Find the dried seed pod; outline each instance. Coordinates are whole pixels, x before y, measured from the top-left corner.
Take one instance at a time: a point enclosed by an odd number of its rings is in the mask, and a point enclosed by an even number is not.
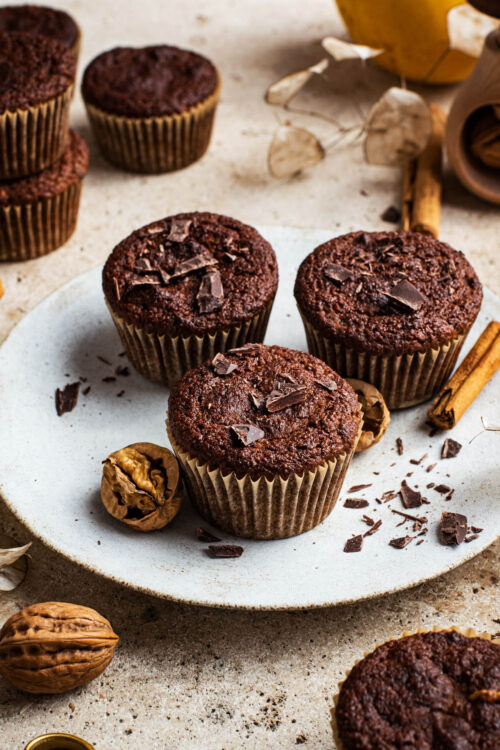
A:
[[[363,417],[362,431],[355,452],[363,451],[379,441],[386,431],[390,421],[390,413],[380,392],[372,385],[363,381],[355,379],[347,378],[347,381],[355,391],[361,406]]]
[[[58,694],[71,690],[87,683],[102,673],[110,662],[119,639],[108,621],[93,609],[68,603],[48,602],[32,605],[18,612],[8,619],[0,632],[0,674],[15,687],[26,692]]]
[[[135,443],[113,453],[104,461],[101,494],[102,501],[107,511],[114,517],[134,528],[145,532],[165,527],[176,515],[180,506],[181,496],[179,466],[176,458],[170,450],[150,443]]]

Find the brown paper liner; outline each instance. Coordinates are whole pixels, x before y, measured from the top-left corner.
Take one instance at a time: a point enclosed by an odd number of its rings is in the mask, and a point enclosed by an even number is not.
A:
[[[336,711],[341,690],[351,671],[358,664],[365,658],[375,651],[383,643],[377,643],[375,647],[370,651],[364,652],[363,656],[355,661],[350,670],[347,671],[343,680],[338,684],[338,692],[333,695],[333,706],[330,711],[331,717],[331,724],[336,750],[343,750],[344,747],[339,735],[336,719]],[[419,628],[412,632],[404,631],[399,638],[404,638],[413,635],[431,632],[450,632],[455,631],[467,637],[476,638],[482,638],[488,640],[492,640],[491,634],[485,633],[478,633],[472,628],[463,629],[456,627],[445,628],[437,626],[429,628]],[[392,641],[397,639],[388,639]]]
[[[187,490],[198,511],[209,523],[226,532],[239,537],[258,539],[278,539],[292,537],[310,530],[322,522],[333,510],[354,451],[341,454],[334,460],[324,462],[313,471],[307,471],[302,474],[292,474],[286,478],[278,476],[270,480],[265,477],[253,479],[248,475],[238,478],[235,472],[224,474],[220,468],[213,468],[185,452],[174,439],[167,418],[167,432],[173,449],[180,464]]]
[[[0,206],[0,261],[23,261],[43,256],[63,245],[75,230],[78,214],[83,179],[51,198],[42,198],[32,203],[10,206]]]
[[[217,105],[220,93],[220,78],[215,92],[205,100],[187,111],[179,114],[145,118],[133,118],[109,114],[86,102],[87,112],[96,138],[103,154],[108,161],[121,168],[135,172],[152,173],[169,172],[183,168],[196,161],[205,153],[209,144]]]
[[[452,372],[466,336],[459,336],[438,348],[411,354],[384,356],[359,352],[333,340],[312,326],[301,312],[306,334],[309,352],[324,361],[343,377],[354,378],[372,383],[382,394],[390,410],[413,406],[429,399],[437,392]]]
[[[260,343],[264,338],[274,299],[274,296],[261,311],[246,321],[228,329],[202,335],[180,336],[150,333],[132,324],[128,323],[114,312],[109,304],[107,304],[125,350],[130,361],[136,370],[153,382],[170,387],[188,370],[215,356],[219,352],[224,352],[251,342]]]
[[[12,179],[30,175],[45,169],[60,158],[66,146],[69,129],[69,111],[74,88],[73,84],[64,92],[55,98],[23,110],[7,111],[0,115],[0,180]]]

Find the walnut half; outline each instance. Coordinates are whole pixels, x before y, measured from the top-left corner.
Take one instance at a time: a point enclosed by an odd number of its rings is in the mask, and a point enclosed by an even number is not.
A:
[[[363,381],[355,379],[347,378],[347,381],[355,391],[359,401],[363,415],[363,420],[362,431],[355,452],[360,452],[369,448],[374,444],[378,442],[386,431],[390,421],[390,413],[380,392],[372,385]]]
[[[137,530],[148,531],[163,528],[175,517],[180,507],[181,497],[179,466],[176,458],[170,450],[150,443],[136,443],[110,454],[104,462],[101,489],[101,497],[106,510],[114,517]]]

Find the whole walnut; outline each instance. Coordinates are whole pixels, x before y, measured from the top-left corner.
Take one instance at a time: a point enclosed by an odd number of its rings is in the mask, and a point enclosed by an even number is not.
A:
[[[112,660],[115,648],[119,640],[108,621],[93,609],[83,606],[60,602],[47,602],[32,605],[21,610],[9,618],[0,631],[0,674],[15,687],[26,692],[57,694],[71,690],[87,683],[102,673]]]

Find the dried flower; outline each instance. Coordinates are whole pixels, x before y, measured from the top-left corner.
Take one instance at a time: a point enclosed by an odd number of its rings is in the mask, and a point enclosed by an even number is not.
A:
[[[270,85],[266,93],[266,100],[268,104],[285,106],[291,101],[308,82],[314,74],[322,74],[328,66],[328,61],[325,57],[323,60],[303,70],[298,71],[289,75]]]
[[[324,158],[325,152],[322,146],[314,134],[303,128],[299,128],[289,125],[281,125],[275,133],[268,152],[268,163],[270,174],[279,179],[286,179],[298,173],[305,168],[316,164]]]
[[[333,37],[324,37],[321,43],[323,47],[336,61],[340,61],[350,59],[356,59],[364,61],[382,54],[385,50],[370,47],[365,45],[355,44]]]
[[[32,543],[21,546],[12,546],[16,543],[12,538],[0,533],[0,543],[3,548],[0,548],[0,591],[11,591],[18,587],[24,579],[27,571],[27,560],[25,556]]]

